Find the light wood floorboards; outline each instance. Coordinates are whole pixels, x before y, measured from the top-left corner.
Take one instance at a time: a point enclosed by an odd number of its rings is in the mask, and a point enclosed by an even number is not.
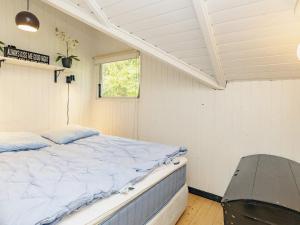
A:
[[[187,208],[185,212],[181,217],[177,224],[178,225],[224,225],[223,220],[223,213],[221,205],[213,201],[208,200],[195,195],[189,194],[189,196]]]

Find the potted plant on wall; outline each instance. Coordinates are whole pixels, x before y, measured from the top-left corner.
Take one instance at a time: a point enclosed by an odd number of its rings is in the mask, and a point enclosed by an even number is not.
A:
[[[75,50],[78,46],[79,45],[79,41],[75,39],[73,39],[68,35],[65,32],[61,31],[57,28],[56,29],[56,36],[65,44],[66,48],[66,54],[58,53],[57,53],[58,55],[56,59],[56,62],[61,61],[64,68],[71,68],[73,60],[80,61],[80,60],[77,55],[72,55],[71,52]]]

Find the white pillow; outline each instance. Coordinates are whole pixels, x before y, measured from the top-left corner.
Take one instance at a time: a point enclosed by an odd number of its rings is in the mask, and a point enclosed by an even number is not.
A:
[[[0,152],[20,151],[25,150],[32,150],[39,149],[44,147],[48,147],[49,145],[45,139],[36,134],[28,132],[0,132]]]
[[[76,140],[92,136],[97,135],[99,135],[99,132],[97,130],[89,128],[82,127],[77,125],[71,125],[64,128],[59,129],[55,130],[51,130],[43,134],[42,133],[42,137],[46,138],[58,144],[67,144]]]

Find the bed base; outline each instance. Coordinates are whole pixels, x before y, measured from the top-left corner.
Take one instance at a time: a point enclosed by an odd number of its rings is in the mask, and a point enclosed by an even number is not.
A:
[[[188,188],[186,184],[176,193],[176,194],[168,203],[168,204],[157,213],[154,218],[153,218],[145,225],[175,225],[185,210],[187,205],[188,195]]]
[[[185,210],[187,205],[188,197],[188,188],[186,183],[161,210],[148,222],[144,225],[175,225]],[[92,225],[99,225],[99,222],[91,224]]]

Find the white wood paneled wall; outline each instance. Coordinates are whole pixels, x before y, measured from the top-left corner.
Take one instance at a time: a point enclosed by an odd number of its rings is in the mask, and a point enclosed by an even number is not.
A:
[[[196,81],[170,66],[150,56],[142,55],[143,67],[141,93],[141,98],[134,103],[123,100],[119,102],[114,100],[98,101],[93,110],[94,117],[104,117],[94,121],[97,127],[102,127],[104,131],[116,135],[123,135],[129,137],[175,145],[185,145],[189,148],[188,181],[190,186],[217,194],[223,195],[240,158],[246,155],[260,153],[265,153],[284,156],[300,162],[300,154],[299,150],[300,142],[299,136],[300,130],[300,80],[266,81],[230,82],[224,91],[215,91],[204,87]],[[138,123],[135,123],[135,116],[138,116]]]
[[[0,70],[0,130],[12,131],[27,130],[38,131],[66,124],[67,87],[64,81],[64,76],[61,76],[58,83],[54,85],[53,78],[53,72],[13,65],[4,64]],[[87,30],[84,25],[38,1],[31,1],[31,10],[39,17],[41,24],[40,30],[36,33],[30,33],[18,30],[15,25],[14,18],[17,12],[26,8],[26,1],[12,0],[2,0],[0,4],[0,27],[6,28],[0,30],[0,39],[8,44],[12,44],[20,48],[34,51],[50,55],[53,65],[56,52],[64,51],[62,47],[55,37],[55,27],[57,26],[64,30],[71,33],[82,42],[86,38],[77,31],[76,27]],[[90,56],[90,52],[86,45],[82,44],[79,54],[81,59],[80,65],[75,65],[75,74],[78,82],[71,86],[71,121],[75,123],[87,123],[89,114],[88,109],[90,98],[88,91],[91,85],[89,75],[91,72],[92,61]],[[85,73],[87,76],[83,77]]]
[[[0,0],[0,40],[8,44],[16,45],[19,48],[51,55],[51,63],[55,64],[54,59],[57,52],[65,52],[65,47],[57,39],[55,35],[55,27],[58,27],[80,41],[80,45],[79,50],[74,54],[79,54],[81,60],[80,63],[75,63],[73,69],[76,76],[76,82],[70,86],[70,114],[72,123],[88,124],[90,117],[91,89],[91,77],[93,66],[93,62],[92,57],[97,54],[123,50],[128,48],[128,47],[92,29],[84,24],[37,0],[31,0],[31,10],[37,15],[40,20],[41,25],[40,30],[36,33],[31,33],[17,30],[14,20],[15,15],[20,11],[26,9],[26,1],[20,0]],[[55,127],[61,126],[66,124],[67,87],[65,83],[65,76],[61,75],[57,84],[53,83],[53,72],[13,65],[8,65],[4,64],[0,70],[0,131],[15,131],[22,130],[39,131]]]
[[[138,112],[138,100],[134,99],[101,99],[93,101],[92,108],[91,125],[99,130],[105,134],[126,137],[136,139],[138,138],[137,134],[138,128],[137,118]]]

